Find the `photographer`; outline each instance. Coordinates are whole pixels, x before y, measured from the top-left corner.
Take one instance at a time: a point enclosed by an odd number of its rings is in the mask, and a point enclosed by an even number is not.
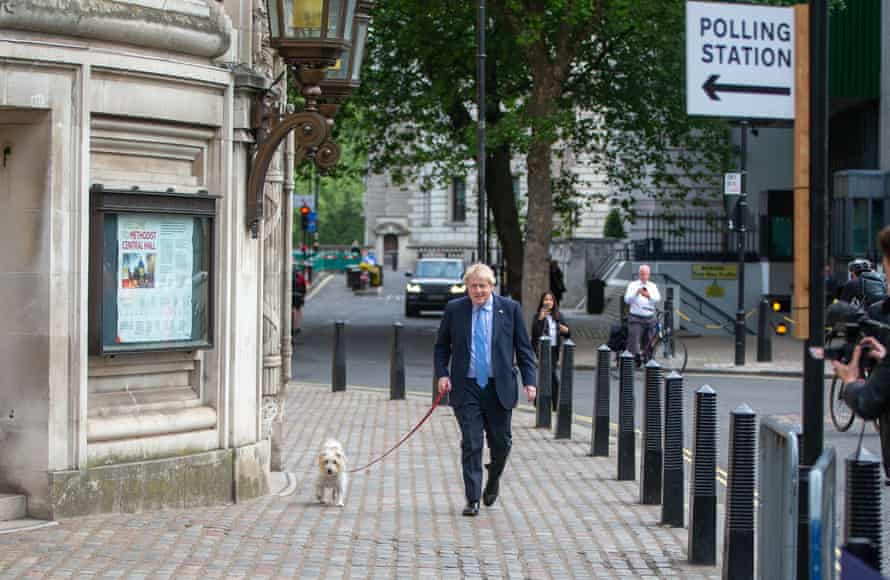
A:
[[[886,358],[887,351],[886,347],[874,337],[864,337],[856,347],[848,364],[832,359],[832,364],[837,374],[845,384],[844,399],[846,403],[856,415],[868,420],[878,419],[890,406],[890,362]],[[860,367],[864,347],[868,356],[879,362],[866,380],[861,378]]]
[[[890,336],[887,325],[890,320],[890,299],[885,299],[869,306],[867,316],[863,316],[859,319],[875,327],[880,326],[882,341],[870,335],[865,337],[854,348],[848,364],[837,360],[832,360],[835,371],[844,383],[844,401],[855,414],[867,420],[879,419],[882,452],[885,474],[885,484],[890,485],[890,362],[885,344]],[[886,226],[878,233],[877,242],[883,256],[882,260],[885,273],[890,271],[890,226]],[[861,363],[864,356],[878,362],[866,380],[861,378]]]

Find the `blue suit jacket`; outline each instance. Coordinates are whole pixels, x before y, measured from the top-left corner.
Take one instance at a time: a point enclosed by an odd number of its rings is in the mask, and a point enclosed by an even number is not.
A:
[[[509,299],[494,295],[493,302],[491,361],[491,374],[495,382],[499,402],[506,410],[515,407],[518,401],[518,395],[512,372],[514,353],[525,385],[536,385],[537,363],[523,322],[519,304]],[[452,381],[451,404],[456,407],[461,404],[469,370],[472,327],[472,302],[468,296],[450,301],[446,306],[434,349],[434,363],[436,380],[447,375]]]

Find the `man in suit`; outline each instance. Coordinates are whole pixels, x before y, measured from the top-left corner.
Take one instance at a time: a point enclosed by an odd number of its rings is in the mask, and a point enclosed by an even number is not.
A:
[[[510,425],[512,410],[518,402],[518,393],[512,370],[515,353],[527,397],[531,402],[536,396],[536,361],[522,318],[520,306],[512,300],[491,294],[495,281],[492,270],[485,264],[473,264],[463,276],[469,296],[450,301],[446,307],[434,349],[434,368],[440,392],[451,391],[451,400],[461,431],[462,468],[467,504],[462,514],[466,516],[478,516],[480,495],[486,506],[491,506],[498,497],[499,483],[512,443]],[[483,431],[488,442],[491,462],[488,466],[488,479],[483,493],[482,486]]]

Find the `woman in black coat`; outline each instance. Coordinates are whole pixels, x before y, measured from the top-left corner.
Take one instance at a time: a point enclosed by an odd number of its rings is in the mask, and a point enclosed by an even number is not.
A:
[[[539,339],[543,336],[551,336],[552,371],[552,395],[551,399],[554,412],[556,410],[558,401],[559,383],[557,369],[560,351],[563,340],[570,337],[570,330],[559,311],[558,304],[553,293],[549,291],[542,294],[535,316],[532,322],[532,344],[537,354],[539,347]]]

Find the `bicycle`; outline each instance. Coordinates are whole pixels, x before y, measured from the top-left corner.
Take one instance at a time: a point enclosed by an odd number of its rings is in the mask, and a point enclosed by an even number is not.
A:
[[[682,338],[675,336],[672,328],[667,328],[664,323],[664,311],[658,311],[656,315],[656,322],[654,330],[640,352],[642,366],[654,359],[661,367],[665,375],[671,372],[684,373],[688,362],[688,350]],[[617,378],[618,368],[620,360],[620,352],[616,352],[616,363],[613,373],[614,378]]]

